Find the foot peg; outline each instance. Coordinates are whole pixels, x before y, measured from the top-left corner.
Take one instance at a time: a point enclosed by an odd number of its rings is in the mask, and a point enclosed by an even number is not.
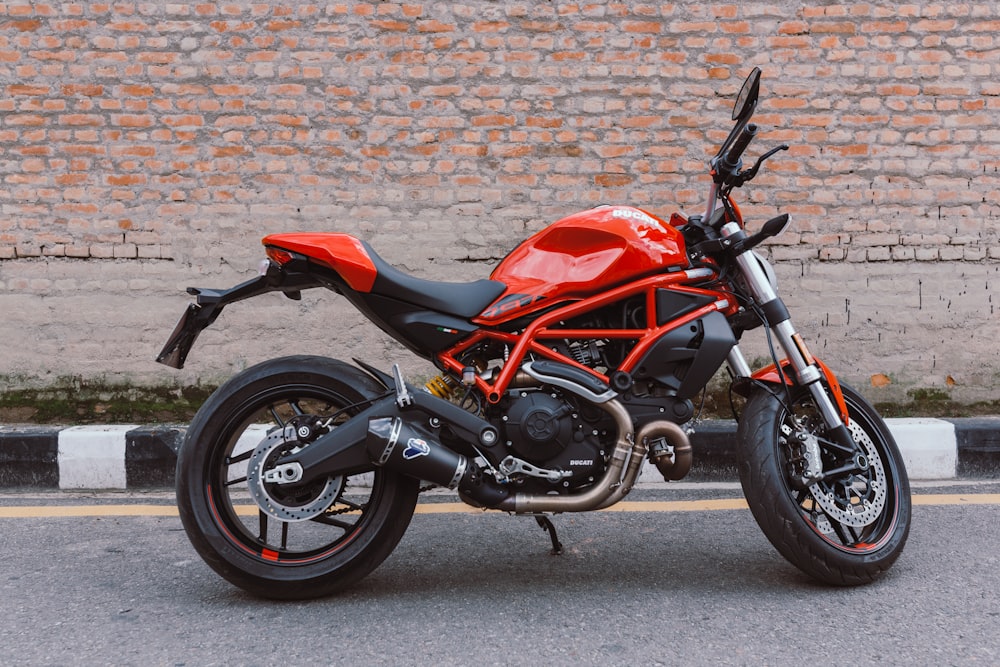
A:
[[[397,407],[403,409],[413,404],[414,400],[407,388],[398,364],[393,364],[392,368],[392,372],[395,385]]]

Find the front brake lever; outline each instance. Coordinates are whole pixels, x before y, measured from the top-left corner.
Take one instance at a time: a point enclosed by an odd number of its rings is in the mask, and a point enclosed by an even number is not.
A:
[[[778,152],[789,149],[789,145],[783,144],[768,151],[759,157],[756,162],[751,168],[736,175],[735,187],[739,187],[753,179],[757,174],[764,161],[771,157]]]

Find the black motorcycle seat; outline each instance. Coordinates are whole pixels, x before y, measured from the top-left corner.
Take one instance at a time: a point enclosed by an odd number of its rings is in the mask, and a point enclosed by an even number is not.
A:
[[[367,242],[362,242],[377,272],[371,292],[437,311],[468,319],[478,315],[507,289],[503,282],[485,279],[464,283],[440,282],[416,278],[397,269],[381,258]]]

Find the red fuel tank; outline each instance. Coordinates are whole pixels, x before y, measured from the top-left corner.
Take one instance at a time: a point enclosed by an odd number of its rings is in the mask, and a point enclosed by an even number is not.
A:
[[[653,215],[634,207],[605,205],[569,216],[553,223],[523,242],[498,265],[490,277],[507,285],[507,290],[476,319],[492,323],[506,320],[547,305],[544,301],[580,298],[674,266],[682,267],[688,264],[683,236],[674,226]]]

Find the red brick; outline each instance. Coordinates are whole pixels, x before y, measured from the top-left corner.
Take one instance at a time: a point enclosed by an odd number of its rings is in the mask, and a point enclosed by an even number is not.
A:
[[[399,20],[392,20],[385,19],[381,20],[376,20],[371,22],[371,25],[381,30],[393,32],[407,32],[411,29],[412,25],[410,22]]]
[[[664,28],[663,24],[653,21],[647,21],[643,22],[637,21],[627,21],[622,24],[622,31],[629,33],[645,33],[658,34],[662,32]]]
[[[50,91],[50,87],[43,85],[19,84],[10,84],[7,89],[9,95],[18,96],[34,96],[47,95]]]
[[[450,24],[434,19],[425,19],[416,21],[417,31],[424,33],[454,32],[457,26],[454,24]]]
[[[204,120],[201,116],[195,115],[184,115],[180,116],[161,116],[161,122],[165,125],[172,127],[199,126],[204,125]]]
[[[299,28],[302,24],[302,22],[297,20],[272,20],[265,25],[266,29],[273,32],[279,32]]]
[[[20,20],[14,20],[0,23],[0,28],[7,29],[13,29],[22,32],[32,32],[38,30],[41,26],[43,22],[39,19],[24,19]]]
[[[602,187],[621,187],[627,185],[633,181],[633,177],[626,174],[599,174],[594,177],[595,184]]]

